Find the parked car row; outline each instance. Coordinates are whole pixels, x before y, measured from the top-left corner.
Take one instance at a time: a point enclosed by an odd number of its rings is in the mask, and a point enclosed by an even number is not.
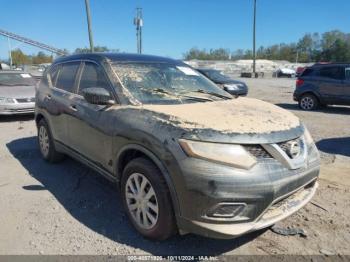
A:
[[[0,115],[25,114],[34,113],[35,97],[35,87],[42,76],[42,71],[40,75],[21,71],[23,70],[12,70],[8,69],[6,70],[0,70]],[[225,75],[220,71],[212,69],[198,69],[198,71],[215,83],[224,90],[232,95],[238,96],[239,95],[247,96],[248,89],[245,83],[240,81],[234,80]]]

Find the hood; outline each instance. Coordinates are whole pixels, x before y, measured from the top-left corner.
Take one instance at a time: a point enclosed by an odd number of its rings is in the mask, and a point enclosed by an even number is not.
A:
[[[286,131],[300,126],[300,121],[295,115],[286,110],[272,104],[255,99],[240,97],[236,99],[212,102],[184,104],[176,105],[143,105],[141,109],[154,112],[159,114],[160,120],[185,129],[208,129],[225,133],[246,134],[264,134],[276,132]]]
[[[35,91],[36,93],[35,86],[0,86],[0,97],[13,98],[31,98],[35,97]]]

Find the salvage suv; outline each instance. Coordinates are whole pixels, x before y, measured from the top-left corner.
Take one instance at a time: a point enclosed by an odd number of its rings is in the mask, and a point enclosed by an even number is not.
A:
[[[308,131],[298,118],[291,113],[271,104],[255,99],[231,96],[202,75],[181,61],[147,55],[91,53],[63,57],[56,60],[45,72],[37,93],[35,118],[38,130],[38,141],[42,157],[49,162],[58,162],[68,155],[84,163],[118,185],[125,210],[132,224],[142,235],[152,239],[163,240],[176,233],[193,233],[216,238],[232,238],[248,232],[267,227],[287,217],[305,205],[315,193],[320,164],[318,151]]]

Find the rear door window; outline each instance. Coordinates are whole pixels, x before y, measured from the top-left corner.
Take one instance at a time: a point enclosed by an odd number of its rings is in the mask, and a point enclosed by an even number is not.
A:
[[[340,66],[332,66],[328,67],[325,67],[320,69],[320,77],[325,78],[337,80],[343,80],[344,78],[344,68]]]
[[[87,88],[94,87],[98,87],[103,88],[110,92],[109,83],[101,67],[94,63],[89,62],[85,62],[85,66],[84,66],[80,81],[78,93],[80,95],[82,95],[83,90]]]
[[[75,80],[80,64],[80,62],[71,62],[62,65],[59,71],[56,86],[54,87],[73,93],[74,91]]]

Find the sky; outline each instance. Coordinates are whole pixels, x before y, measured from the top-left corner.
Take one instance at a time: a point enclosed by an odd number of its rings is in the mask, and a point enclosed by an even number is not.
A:
[[[95,45],[100,45],[126,52],[136,53],[136,31],[133,21],[136,7],[142,7],[144,20],[143,35],[143,53],[179,58],[192,47],[208,50],[212,48],[251,49],[252,45],[253,0],[90,0],[93,34]],[[58,48],[65,48],[72,52],[78,47],[88,47],[89,44],[84,0],[0,0],[1,11],[0,28]],[[350,0],[257,0],[257,31],[256,36],[257,46],[265,46],[274,44],[295,42],[306,33],[317,32],[321,33],[336,29],[349,33],[350,23]],[[19,48],[30,54],[36,53],[41,50],[11,39],[11,48]],[[8,45],[7,38],[0,36],[0,58],[8,59]]]

